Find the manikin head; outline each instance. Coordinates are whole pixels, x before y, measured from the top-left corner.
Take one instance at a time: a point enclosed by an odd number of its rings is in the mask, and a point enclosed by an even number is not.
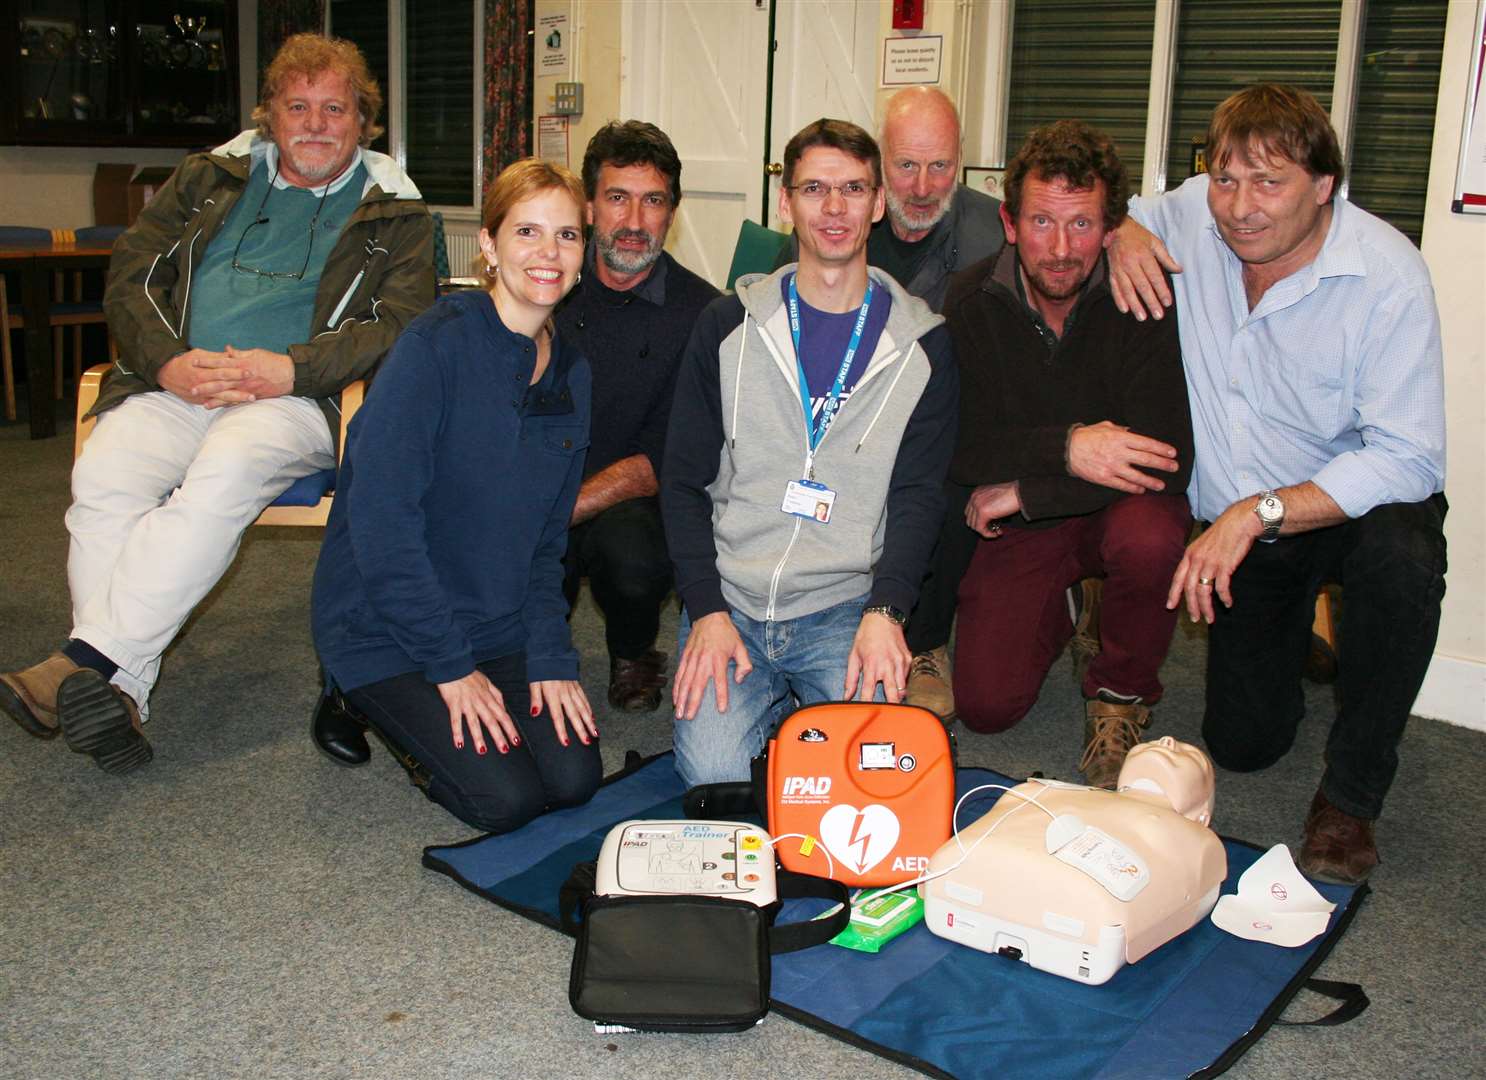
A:
[[[1211,761],[1199,747],[1166,736],[1157,740],[1138,744],[1127,755],[1118,780],[1118,790],[1121,794],[1148,795],[1167,802],[1178,813],[1204,826],[1211,824],[1215,793],[1215,774]]]

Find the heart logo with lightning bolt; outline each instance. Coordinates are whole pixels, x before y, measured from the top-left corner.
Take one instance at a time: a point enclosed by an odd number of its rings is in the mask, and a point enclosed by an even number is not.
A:
[[[849,804],[837,804],[823,815],[819,824],[820,838],[834,858],[858,874],[864,874],[890,854],[896,846],[900,833],[900,821],[889,808],[875,803],[859,809]]]

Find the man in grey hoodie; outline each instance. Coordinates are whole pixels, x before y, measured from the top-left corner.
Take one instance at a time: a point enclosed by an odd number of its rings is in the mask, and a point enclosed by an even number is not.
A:
[[[871,226],[885,212],[880,155],[870,134],[847,122],[820,119],[795,135],[786,148],[779,214],[796,228],[800,258],[770,274],[740,277],[736,294],[712,302],[698,321],[679,373],[661,481],[663,516],[684,612],[679,634],[681,658],[673,688],[677,769],[688,785],[746,778],[773,725],[794,705],[851,697],[901,700],[910,659],[901,626],[914,604],[944,507],[942,485],[955,440],[959,385],[943,320],[884,273],[867,268],[866,245]]]

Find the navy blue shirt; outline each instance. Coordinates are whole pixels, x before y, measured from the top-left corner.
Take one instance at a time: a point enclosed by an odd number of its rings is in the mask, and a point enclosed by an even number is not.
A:
[[[842,313],[828,312],[812,307],[801,296],[799,304],[801,330],[800,348],[812,405],[812,417],[818,418],[838,374],[859,315],[859,306]],[[843,385],[840,401],[843,407],[875,352],[878,340],[887,321],[892,304],[889,291],[879,286],[874,288],[872,301],[859,346]],[[781,291],[787,306],[789,278],[788,274],[781,280]]]
[[[536,359],[535,342],[504,327],[487,292],[473,291],[450,295],[415,320],[396,342],[349,427],[346,450],[313,586],[311,628],[329,680],[347,690],[418,670],[433,684],[468,676],[476,663],[525,650],[529,680],[575,679],[578,665],[566,622],[561,563],[589,436],[591,386],[587,361],[555,336],[549,365],[537,384],[529,386]]]

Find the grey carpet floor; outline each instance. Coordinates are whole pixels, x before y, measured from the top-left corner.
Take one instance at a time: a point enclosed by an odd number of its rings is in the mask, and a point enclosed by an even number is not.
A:
[[[0,1077],[704,1077],[886,1078],[911,1072],[776,1016],[746,1035],[596,1037],[566,1004],[568,941],[483,901],[418,864],[423,846],[466,839],[470,831],[421,796],[380,749],[366,769],[339,769],[312,750],[306,726],[318,689],[306,604],[320,531],[253,528],[233,569],[168,652],[149,730],[156,761],[130,778],[108,777],[57,742],[38,742],[7,723],[0,733]],[[1385,862],[1354,925],[1319,974],[1364,984],[1374,1004],[1360,1019],[1337,1029],[1274,1029],[1230,1073],[1236,1077],[1463,1077],[1486,1073],[1482,822],[1486,820],[1486,734],[1415,719],[1402,746],[1402,771],[1377,833]],[[67,634],[65,511],[71,435],[33,444],[20,424],[0,427],[0,665],[19,667],[41,658]],[[1219,774],[1217,828],[1259,844],[1296,843],[1335,706],[1329,688],[1308,689],[1309,717],[1290,756],[1262,775]],[[1016,774],[1075,775],[1082,709],[1065,660],[1053,668],[1036,711],[1006,736],[961,735],[962,761]],[[584,596],[573,622],[585,658],[584,683],[599,709],[606,768],[616,768],[629,748],[652,754],[670,745],[666,716],[606,716],[601,619]],[[1164,675],[1169,689],[1154,730],[1195,741],[1200,718],[1204,638],[1179,628]],[[1328,1004],[1302,993],[1290,1016],[1318,1016]],[[674,613],[662,631],[662,648],[674,641]]]

